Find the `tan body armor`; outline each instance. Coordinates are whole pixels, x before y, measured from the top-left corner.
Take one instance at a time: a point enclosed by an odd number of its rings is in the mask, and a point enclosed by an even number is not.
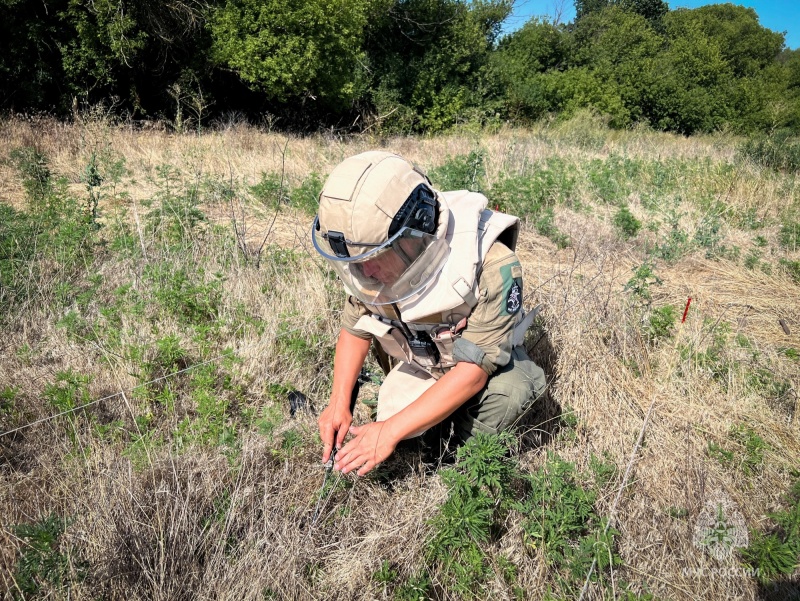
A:
[[[422,369],[437,379],[456,364],[453,356],[454,346],[480,296],[478,282],[481,268],[492,244],[499,240],[511,249],[515,248],[518,231],[518,218],[487,209],[487,198],[481,194],[467,191],[454,191],[438,195],[442,211],[449,210],[449,216],[446,239],[450,247],[447,262],[433,284],[421,293],[398,303],[389,305],[366,305],[371,313],[360,318],[354,328],[371,333],[389,356]]]

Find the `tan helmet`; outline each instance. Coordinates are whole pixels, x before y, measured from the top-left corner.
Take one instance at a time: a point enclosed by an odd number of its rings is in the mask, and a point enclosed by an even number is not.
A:
[[[439,271],[446,260],[448,247],[444,239],[449,211],[441,211],[437,195],[426,175],[410,162],[397,155],[382,151],[370,151],[348,158],[335,168],[328,178],[320,195],[319,212],[311,231],[315,249],[333,265],[349,290],[363,301],[373,305],[399,301],[421,291]]]

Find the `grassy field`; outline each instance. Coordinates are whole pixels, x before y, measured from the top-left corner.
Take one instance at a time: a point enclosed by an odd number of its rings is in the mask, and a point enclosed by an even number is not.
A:
[[[531,130],[463,131],[435,138],[293,137],[232,123],[195,136],[128,128],[98,118],[67,125],[45,120],[0,122],[0,595],[10,599],[741,599],[800,599],[800,416],[800,181],[761,146],[725,135],[685,138],[644,130],[612,131],[587,114],[569,121],[543,123]],[[522,217],[524,224],[518,251],[525,269],[525,305],[543,308],[525,343],[548,375],[549,391],[513,437],[479,438],[460,450],[455,464],[427,463],[430,455],[410,444],[369,476],[325,477],[315,416],[327,402],[343,291],[332,273],[310,248],[308,234],[321,182],[342,158],[373,147],[395,151],[423,166],[439,189],[480,189],[495,207]],[[378,376],[359,396],[367,403],[377,395]],[[369,408],[359,403],[355,421],[368,420]],[[293,411],[289,398],[308,401]]]

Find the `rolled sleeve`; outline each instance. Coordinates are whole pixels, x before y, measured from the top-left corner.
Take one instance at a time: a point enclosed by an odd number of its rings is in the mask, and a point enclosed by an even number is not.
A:
[[[356,329],[355,325],[362,316],[370,314],[366,306],[352,296],[348,296],[342,313],[341,328],[354,336],[365,340],[372,339],[372,334],[363,330]]]

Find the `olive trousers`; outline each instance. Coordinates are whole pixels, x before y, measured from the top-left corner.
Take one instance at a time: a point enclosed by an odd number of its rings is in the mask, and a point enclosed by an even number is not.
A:
[[[523,347],[519,346],[512,350],[510,362],[490,376],[484,389],[469,399],[448,418],[454,425],[454,433],[462,442],[479,432],[495,434],[511,427],[532,407],[534,403],[545,391],[546,383],[544,371],[529,358]],[[435,379],[425,371],[402,361],[390,371],[379,391],[377,407],[377,421],[384,421],[410,404],[435,383]],[[412,433],[408,438],[421,435],[423,431]]]

